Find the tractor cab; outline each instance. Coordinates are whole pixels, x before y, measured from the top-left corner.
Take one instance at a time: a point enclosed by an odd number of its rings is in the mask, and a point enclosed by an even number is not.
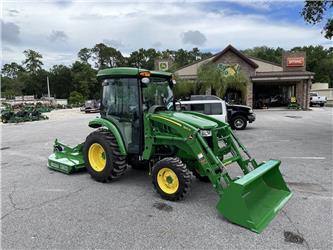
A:
[[[98,78],[102,86],[101,111],[101,117],[112,122],[119,130],[124,140],[125,145],[129,154],[138,154],[142,153],[143,147],[143,119],[144,113],[151,112],[155,112],[159,110],[167,110],[167,107],[173,106],[173,94],[172,90],[174,82],[171,73],[151,71],[134,68],[112,68],[99,71]]]

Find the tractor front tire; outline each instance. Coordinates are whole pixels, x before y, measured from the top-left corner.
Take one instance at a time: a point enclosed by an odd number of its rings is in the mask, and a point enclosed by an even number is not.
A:
[[[153,185],[157,193],[164,199],[174,201],[181,200],[189,193],[191,186],[191,174],[184,163],[178,158],[167,157],[159,161],[153,166],[152,171],[152,179]]]
[[[83,149],[83,154],[86,168],[89,173],[94,180],[101,182],[105,182],[110,181],[119,177],[125,173],[127,167],[126,158],[120,154],[119,147],[117,142],[115,138],[111,132],[105,129],[100,129],[95,131],[88,135],[84,144]]]

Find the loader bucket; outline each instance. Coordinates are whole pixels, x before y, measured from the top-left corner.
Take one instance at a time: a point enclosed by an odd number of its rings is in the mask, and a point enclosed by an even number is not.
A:
[[[276,160],[269,160],[241,178],[233,182],[224,191],[217,206],[218,211],[223,214],[223,216],[233,223],[238,224],[251,230],[258,233],[262,232],[264,229],[275,216],[278,212],[290,198],[292,194],[288,188],[279,170],[280,161]]]

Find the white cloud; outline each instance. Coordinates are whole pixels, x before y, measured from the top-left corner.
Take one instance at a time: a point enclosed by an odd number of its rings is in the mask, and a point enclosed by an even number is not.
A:
[[[300,25],[284,21],[274,21],[263,14],[245,14],[226,8],[221,8],[216,11],[209,12],[202,3],[155,3],[118,3],[103,1],[103,3],[79,2],[74,1],[69,4],[52,0],[48,3],[44,1],[34,2],[30,1],[26,2],[5,3],[5,8],[18,11],[14,17],[4,11],[4,19],[6,23],[12,23],[19,27],[20,43],[11,45],[12,52],[7,51],[3,57],[5,61],[14,61],[21,62],[23,49],[33,49],[42,53],[44,57],[44,64],[48,67],[54,64],[63,63],[69,64],[75,60],[78,52],[81,48],[94,46],[96,43],[105,42],[116,47],[125,55],[136,49],[154,47],[158,49],[190,49],[194,46],[211,51],[221,50],[230,43],[240,49],[263,45],[275,47],[279,46],[287,49],[296,46],[323,44],[327,42],[322,35],[319,27]],[[183,43],[182,34],[189,31],[197,31],[203,34],[206,41],[197,43]],[[64,32],[62,38],[64,42],[50,43],[49,38],[52,31]]]
[[[5,22],[1,20],[1,38],[4,43],[10,43],[15,44],[20,42],[20,27],[14,23],[12,22]]]
[[[256,10],[265,11],[270,10],[271,8],[272,1],[256,0],[246,0],[248,1],[240,0],[236,0],[232,2],[241,6],[248,7]]]
[[[207,40],[204,34],[197,30],[195,31],[190,30],[181,34],[183,44],[189,44],[197,46],[203,46],[206,41]]]
[[[114,39],[104,39],[103,42],[104,43],[107,45],[118,49],[119,48],[121,48],[125,46],[122,41]]]
[[[64,42],[68,40],[68,36],[67,35],[64,31],[54,30],[50,33],[49,40],[52,42],[56,42],[61,41],[59,42]]]

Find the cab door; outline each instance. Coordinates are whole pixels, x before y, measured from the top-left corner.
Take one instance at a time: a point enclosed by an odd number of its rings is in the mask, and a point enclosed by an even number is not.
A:
[[[142,122],[142,114],[140,106],[140,90],[138,80],[137,78],[113,78],[111,79],[105,79],[102,84],[103,86],[103,90],[101,106],[101,116],[106,119],[109,120],[117,127],[121,134],[128,152],[130,154],[139,154],[142,149],[141,136],[143,127]]]

